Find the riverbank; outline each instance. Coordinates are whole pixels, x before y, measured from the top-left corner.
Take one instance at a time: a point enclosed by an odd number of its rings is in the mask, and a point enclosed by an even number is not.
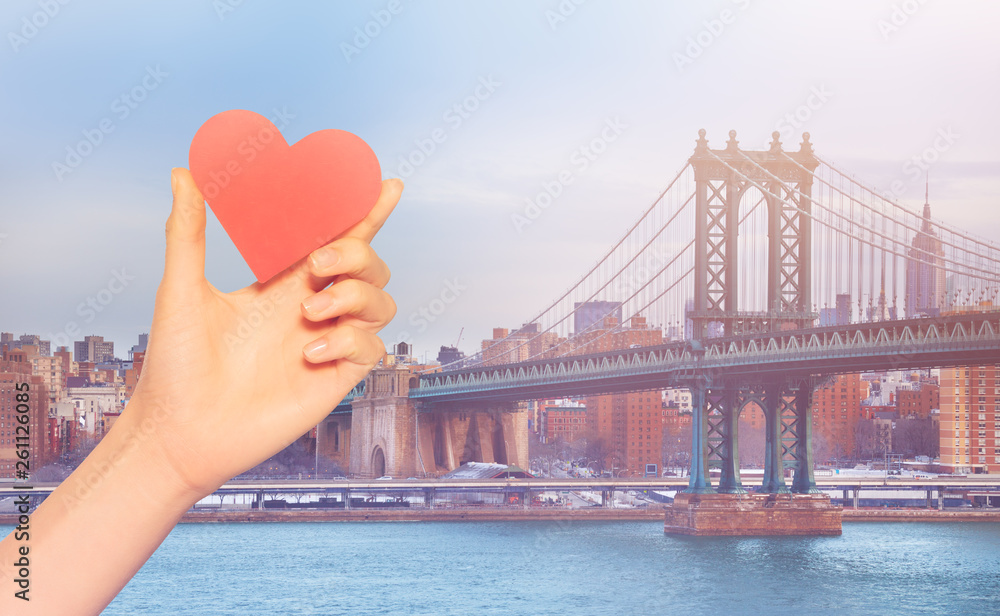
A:
[[[287,522],[439,521],[661,521],[665,518],[663,506],[621,509],[596,507],[582,508],[497,508],[493,507],[371,509],[333,510],[210,510],[190,511],[181,519],[183,523]],[[937,522],[1000,522],[1000,509],[988,510],[869,509],[844,508],[842,517],[844,522],[887,521]],[[3,513],[0,517],[1,525],[17,525],[17,516]]]
[[[872,521],[908,521],[931,522],[1000,522],[1000,509],[984,510],[980,509],[958,510],[908,509],[856,509],[844,508],[842,515],[843,522]]]

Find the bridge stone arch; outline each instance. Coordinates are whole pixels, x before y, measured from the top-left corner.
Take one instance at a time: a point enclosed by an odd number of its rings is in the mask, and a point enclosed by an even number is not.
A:
[[[371,467],[374,477],[380,477],[386,475],[386,460],[383,448],[379,445],[374,447],[371,458]]]

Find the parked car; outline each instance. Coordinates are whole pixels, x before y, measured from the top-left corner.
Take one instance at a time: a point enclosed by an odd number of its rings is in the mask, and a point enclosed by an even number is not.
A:
[[[390,476],[386,475],[374,479],[377,481],[391,481],[394,479]]]

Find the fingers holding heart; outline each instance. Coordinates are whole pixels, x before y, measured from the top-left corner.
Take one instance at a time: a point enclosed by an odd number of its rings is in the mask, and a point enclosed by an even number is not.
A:
[[[383,342],[372,332],[350,325],[338,325],[323,336],[315,340],[304,347],[304,356],[310,362],[315,364],[338,360],[345,360],[351,363],[371,368],[385,355],[385,348]]]
[[[366,241],[353,237],[345,237],[334,241],[313,252],[307,260],[308,266],[314,285],[313,289],[318,291],[340,277],[345,276],[364,281],[380,289],[385,287],[390,278],[390,269]]]
[[[351,324],[365,329],[374,333],[382,329],[396,314],[396,305],[390,295],[373,284],[355,278],[347,278],[302,301],[302,312],[304,317],[311,321],[318,322],[340,317],[338,324]]]
[[[374,335],[395,317],[396,305],[390,295],[383,290],[390,277],[389,268],[365,240],[355,237],[343,237],[313,252],[307,260],[306,268],[311,281],[310,287],[315,293],[302,301],[301,310],[303,316],[314,323],[335,319],[336,326],[325,335],[306,346],[304,352],[307,359],[315,364],[343,358],[357,364],[375,363],[384,353],[384,344]]]

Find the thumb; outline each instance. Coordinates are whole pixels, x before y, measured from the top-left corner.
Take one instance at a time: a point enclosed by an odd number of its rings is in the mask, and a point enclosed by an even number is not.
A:
[[[184,286],[198,283],[204,279],[206,214],[204,199],[197,187],[189,171],[180,167],[172,169],[171,180],[173,195],[172,210],[166,224],[166,253],[163,283],[173,286],[177,285]]]

